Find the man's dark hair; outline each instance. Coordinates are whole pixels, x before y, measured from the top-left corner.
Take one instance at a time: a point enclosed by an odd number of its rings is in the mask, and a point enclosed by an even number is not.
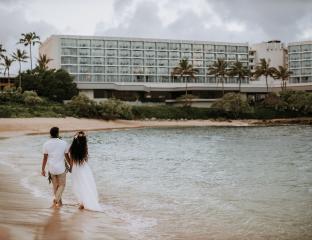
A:
[[[59,128],[57,127],[52,127],[50,130],[50,134],[52,138],[58,138],[59,136]]]

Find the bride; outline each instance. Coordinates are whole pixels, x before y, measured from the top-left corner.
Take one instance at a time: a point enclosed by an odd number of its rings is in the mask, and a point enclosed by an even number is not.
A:
[[[74,137],[73,141],[69,149],[70,157],[70,164],[72,179],[72,186],[73,192],[77,199],[79,203],[79,209],[86,209],[96,211],[101,211],[102,209],[98,201],[98,194],[93,174],[88,164],[88,152],[87,139],[85,134],[83,131],[79,131]]]

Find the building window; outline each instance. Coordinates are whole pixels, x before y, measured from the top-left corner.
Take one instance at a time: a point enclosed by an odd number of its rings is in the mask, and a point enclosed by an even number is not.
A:
[[[204,45],[204,51],[207,52],[214,52],[215,50],[214,49],[214,45]]]
[[[134,49],[143,49],[143,42],[138,42],[134,41],[136,42],[131,42],[131,48]]]
[[[90,54],[90,49],[89,49],[81,48],[83,49],[78,49],[78,54],[81,56],[89,56]]]
[[[95,89],[94,88],[93,93],[95,99],[102,98],[108,98],[108,91],[103,89]]]
[[[90,58],[82,57],[80,58],[79,59],[79,64],[85,65],[89,65],[91,63]]]
[[[180,44],[178,43],[169,43],[169,49],[175,51],[181,50],[180,49]]]
[[[92,64],[97,65],[104,65],[104,58],[92,58]]]
[[[160,50],[168,50],[168,43],[156,43],[157,49]]]
[[[91,49],[91,52],[92,56],[104,56],[104,49]]]
[[[62,48],[62,55],[77,55],[77,49],[75,48]]]
[[[105,48],[117,48],[117,41],[113,41],[107,40],[109,41],[105,41]]]
[[[77,64],[78,60],[77,61],[77,57],[63,57],[62,55],[61,60],[61,64]]]
[[[182,44],[181,45],[181,50],[186,51],[191,51],[191,44],[188,44],[184,43]]]
[[[130,42],[128,41],[119,41],[119,48],[122,48],[126,49],[130,48]]]
[[[61,46],[74,47],[78,46],[77,45],[77,40],[75,39],[61,39]]]
[[[104,46],[104,41],[102,40],[92,40],[91,45],[93,46],[91,47],[99,48],[103,48]]]
[[[149,42],[145,42],[144,44],[144,48],[148,50],[151,49],[155,49],[155,43]]]
[[[78,39],[78,47],[90,47],[90,40]]]
[[[202,52],[203,50],[203,45],[199,44],[193,44],[193,51],[198,52]]]

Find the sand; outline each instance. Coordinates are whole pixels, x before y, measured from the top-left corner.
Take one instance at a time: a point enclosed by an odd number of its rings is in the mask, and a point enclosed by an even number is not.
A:
[[[78,130],[94,131],[97,130],[122,129],[132,128],[153,127],[179,127],[202,126],[249,126],[254,124],[255,120],[236,120],[226,121],[204,120],[168,121],[170,120],[158,121],[133,121],[121,120],[109,121],[89,119],[81,119],[68,117],[66,118],[0,118],[0,137],[9,137],[27,134],[43,134],[48,133],[50,128],[54,126],[58,126],[62,132],[70,132]]]

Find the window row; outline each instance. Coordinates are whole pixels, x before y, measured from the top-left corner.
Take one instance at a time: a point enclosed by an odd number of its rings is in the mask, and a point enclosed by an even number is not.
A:
[[[182,80],[173,78],[170,76],[150,76],[138,75],[134,76],[130,75],[102,75],[80,74],[75,76],[75,79],[81,82],[182,82],[180,81]],[[195,80],[196,83],[216,83],[216,78],[211,76],[198,76]],[[230,83],[238,83],[238,82],[237,78],[230,77],[232,78],[225,78],[224,81],[225,84]],[[244,83],[248,83],[248,79],[245,79],[241,81]]]
[[[295,60],[308,59],[312,59],[312,52],[310,53],[305,53],[299,54],[301,53],[290,54],[289,57],[290,60]]]
[[[62,68],[72,74],[79,73],[96,73],[117,74],[148,74],[155,75],[155,74],[162,75],[167,75],[171,74],[172,69],[168,68],[164,68],[148,67],[142,68],[144,67],[118,67],[110,66],[112,67],[92,66],[94,67],[88,66],[79,66],[81,67],[74,66],[62,65]],[[198,68],[198,73],[195,75],[203,75],[207,74],[207,69],[202,68]]]
[[[79,57],[81,58],[75,57],[74,57],[65,56],[61,57],[61,64],[72,64],[77,65],[75,64],[86,65],[110,65],[131,66],[129,65],[136,66],[159,66],[174,67],[178,66],[178,65],[180,61],[179,59],[175,60],[161,59],[139,59],[123,58],[119,59],[115,58],[110,58],[92,57],[94,58],[86,57]],[[209,60],[209,59],[205,61],[199,60],[195,60],[189,62],[195,67],[209,67],[214,63],[214,59]],[[229,59],[228,63],[235,62],[237,58],[233,59]],[[243,65],[247,67],[248,66],[248,62],[243,62]]]
[[[304,68],[308,67],[312,67],[312,61],[297,61],[295,62],[290,62],[290,68],[298,68],[302,67]]]
[[[116,57],[125,58],[129,57],[138,58],[164,58],[179,59],[183,58],[194,59],[224,59],[231,60],[248,61],[248,54],[225,54],[221,53],[217,54],[211,53],[201,53],[179,52],[173,52],[157,51],[159,52],[151,51],[145,51],[137,50],[133,51],[125,50],[108,50],[104,51],[104,49],[82,49],[66,48],[62,48],[62,55],[66,56],[95,56],[104,57],[102,56],[111,57]]]
[[[306,44],[302,45],[299,45],[289,46],[289,48],[288,48],[290,53],[299,52],[305,52],[312,51],[312,44]]]
[[[203,44],[178,43],[158,42],[131,41],[117,40],[101,40],[93,39],[95,40],[85,39],[74,39],[68,38],[70,39],[61,39],[61,46],[67,47],[98,48],[106,48],[137,49],[145,49],[150,50],[154,49],[161,50],[181,51],[208,52],[233,52],[248,53],[248,46],[223,45]]]

